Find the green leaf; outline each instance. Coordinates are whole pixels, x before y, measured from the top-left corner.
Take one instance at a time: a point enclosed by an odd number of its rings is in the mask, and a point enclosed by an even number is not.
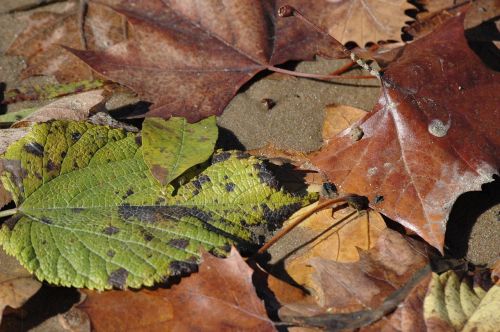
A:
[[[275,179],[259,160],[241,152],[220,152],[213,156],[211,165],[188,183],[175,191],[171,185],[162,186],[152,174],[143,158],[143,148],[136,134],[82,122],[55,121],[35,125],[30,133],[9,147],[5,154],[2,182],[12,194],[20,212],[4,224],[0,232],[0,242],[8,253],[15,256],[26,268],[40,279],[59,285],[101,289],[149,286],[172,275],[181,275],[194,269],[199,261],[199,248],[222,254],[232,242],[242,247],[251,247],[260,243],[277,224],[303,205],[313,200],[314,196],[295,196],[280,190]]]
[[[143,156],[146,163],[154,176],[162,185],[166,185],[179,176],[191,167],[205,161],[212,155],[218,134],[216,123],[216,118],[213,116],[194,124],[189,124],[184,118],[174,117],[167,121],[160,118],[148,118],[144,120],[143,127],[142,138],[144,142]]]
[[[30,115],[36,111],[38,109],[35,107],[33,108],[27,108],[14,112],[7,113],[0,115],[0,123],[12,123],[20,120]]]

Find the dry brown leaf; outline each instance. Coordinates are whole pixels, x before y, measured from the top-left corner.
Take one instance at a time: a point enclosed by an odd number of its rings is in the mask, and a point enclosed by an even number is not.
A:
[[[112,8],[126,17],[132,28],[132,38],[126,42],[117,44],[101,52],[69,49],[95,70],[106,77],[133,89],[144,100],[154,103],[148,116],[158,116],[166,118],[173,116],[182,116],[192,123],[211,115],[220,114],[242,85],[263,69],[278,70],[273,66],[290,60],[312,59],[314,55],[345,56],[338,42],[299,21],[284,19],[277,16],[277,0],[213,1],[136,0],[123,2]]]
[[[388,332],[401,332],[426,331],[426,328],[423,315],[423,303],[431,277],[430,273],[420,281],[417,286],[414,287],[402,303],[399,304],[397,308],[393,313],[369,326],[360,329],[360,332],[377,332],[381,331]]]
[[[227,259],[217,258],[207,253],[203,253],[203,261],[199,272],[183,279],[180,284],[173,286],[169,289],[164,289],[132,291],[108,291],[104,293],[100,293],[93,291],[84,291],[87,296],[86,300],[77,307],[89,315],[93,330],[100,331],[191,331],[199,329],[206,331],[275,331],[273,324],[268,318],[262,301],[257,297],[252,281],[253,270],[248,267],[234,247]]]
[[[9,306],[13,308],[19,308],[32,296],[40,289],[41,283],[35,280],[28,271],[25,270],[13,257],[9,256],[0,248],[0,323],[2,319],[2,313],[5,307]]]
[[[354,126],[362,127],[364,135],[359,141],[353,141],[349,130],[343,131],[312,159],[312,163],[325,172],[330,180],[343,191],[367,196],[373,208],[420,235],[426,241],[442,251],[449,214],[457,197],[467,191],[478,190],[483,183],[491,181],[498,169],[500,138],[497,125],[499,97],[496,92],[500,86],[500,75],[486,67],[468,46],[464,35],[462,14],[450,20],[432,33],[406,46],[398,59],[389,65],[382,76],[383,86],[378,105]],[[381,196],[385,199],[375,199]]]
[[[39,12],[22,18],[28,22],[28,27],[20,34],[6,52],[11,55],[25,56],[28,65],[22,74],[23,78],[36,75],[54,75],[60,82],[70,82],[93,78],[91,70],[74,56],[62,49],[60,45],[81,49],[84,48],[83,41],[80,34],[79,19],[79,1],[69,1],[61,12]],[[108,7],[92,2],[90,2],[85,16],[84,33],[87,49],[94,50],[102,50],[120,41],[125,40],[126,32],[126,24],[123,18]],[[115,4],[119,0],[101,0],[100,2],[110,5]]]
[[[362,47],[369,42],[375,42],[389,40],[393,40],[397,41],[401,40],[401,29],[411,18],[405,15],[405,11],[416,8],[406,0],[329,0],[321,1],[299,0],[287,0],[286,3],[293,6],[314,22],[328,31],[328,33],[339,41],[344,44],[352,40]]]
[[[298,226],[296,231],[305,234],[309,240],[297,253],[285,261],[285,268],[289,275],[299,284],[311,289],[316,294],[320,293],[315,290],[316,286],[311,278],[314,271],[308,262],[313,258],[320,258],[340,262],[355,262],[359,260],[359,249],[367,250],[373,247],[381,233],[387,227],[381,215],[377,212],[359,213],[351,207],[345,207],[332,213],[331,209],[322,210],[308,218]],[[284,227],[296,218],[310,210],[314,210],[318,203],[315,203],[298,211],[285,223]],[[318,299],[321,304],[325,299]]]
[[[352,263],[341,263],[322,258],[314,258],[309,261],[314,270],[312,280],[316,298],[320,300],[316,306],[306,305],[300,303],[286,305],[280,312],[280,317],[287,321],[309,326],[323,327],[329,329],[353,328],[365,326],[375,322],[395,309],[422,281],[430,272],[427,255],[428,247],[423,243],[404,236],[389,229],[385,229],[376,242],[375,246],[369,250],[360,252],[360,261]]]
[[[358,108],[353,107],[345,105],[330,105],[325,108],[325,119],[323,125],[322,133],[323,141],[326,143],[332,138],[359,120],[368,113],[367,112]]]
[[[25,127],[37,122],[45,122],[51,120],[67,120],[80,121],[85,120],[89,117],[91,113],[98,111],[98,108],[103,105],[104,99],[102,94],[104,90],[95,90],[61,98],[47,105],[42,107],[32,114],[25,118],[13,124],[13,127]]]

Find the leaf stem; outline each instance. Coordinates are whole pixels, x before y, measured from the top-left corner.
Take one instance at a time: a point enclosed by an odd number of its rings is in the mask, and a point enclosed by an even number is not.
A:
[[[344,79],[373,79],[378,77],[368,75],[354,76],[340,75],[336,75],[326,74],[328,75],[321,74],[305,73],[288,70],[273,66],[268,66],[267,69],[276,72],[290,75],[292,76],[308,78],[321,80]]]
[[[15,214],[19,211],[17,210],[19,209],[15,208],[13,209],[12,209],[0,211],[0,218],[10,216]]]
[[[265,252],[280,239],[305,220],[315,213],[322,210],[327,208],[336,203],[348,201],[353,195],[347,195],[338,198],[330,199],[320,203],[313,209],[301,215],[291,223],[277,233],[266,243],[258,250],[257,255]]]

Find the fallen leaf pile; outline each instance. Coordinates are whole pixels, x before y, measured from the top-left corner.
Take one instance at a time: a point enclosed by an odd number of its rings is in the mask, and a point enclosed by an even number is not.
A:
[[[449,222],[457,197],[492,180],[500,165],[499,107],[500,76],[472,45],[486,42],[478,32],[498,20],[499,1],[476,0],[473,4],[449,0],[235,0],[85,0],[31,1],[2,11],[0,22],[20,22],[13,28],[6,54],[23,57],[25,63],[5,71],[13,57],[0,56],[0,74],[8,72],[1,85],[0,148],[0,332],[18,329],[41,331],[375,331],[496,331],[500,323],[499,262],[482,267],[464,259],[444,240],[456,226]],[[305,151],[281,149],[280,140],[302,140],[306,135],[315,147]],[[262,148],[248,147],[240,126],[256,126]],[[301,78],[331,80],[315,85],[297,84]],[[294,126],[274,120],[278,112],[281,120],[292,114]],[[381,90],[373,107],[369,91]],[[271,142],[267,131],[284,134]],[[316,107],[319,111],[316,125],[310,116]],[[360,84],[368,71],[374,80]],[[487,229],[496,235],[496,224]],[[38,85],[45,77],[52,83]]]

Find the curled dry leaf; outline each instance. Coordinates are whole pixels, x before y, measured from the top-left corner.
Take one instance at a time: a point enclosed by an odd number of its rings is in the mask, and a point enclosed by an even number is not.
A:
[[[372,207],[414,231],[435,247],[442,251],[447,220],[452,206],[457,197],[465,191],[478,190],[484,182],[491,181],[499,166],[500,157],[498,153],[500,142],[498,131],[499,105],[500,74],[489,70],[467,45],[463,29],[464,14],[449,21],[431,34],[406,46],[399,58],[387,67],[382,78],[384,87],[378,103],[370,113],[354,125],[360,127],[364,134],[361,140],[352,141],[350,129],[343,131],[313,158],[312,162],[327,174],[329,178],[345,192],[357,193],[369,197]]]
[[[333,0],[319,1],[297,0],[284,0],[283,2],[292,5],[317,24],[327,30],[329,34],[344,44],[350,41],[356,42],[358,45],[363,46],[369,42],[376,42],[384,40],[401,40],[401,29],[410,18],[404,14],[406,10],[415,9],[415,7],[406,0],[394,0],[390,1],[380,0]]]
[[[461,331],[496,331],[500,323],[500,319],[498,313],[500,310],[500,286],[494,285],[488,290],[475,283],[471,288],[472,281],[470,277],[460,278],[454,271],[449,271],[439,275],[433,273],[431,281],[424,302],[424,316],[427,329],[431,331],[446,331],[450,330]]]
[[[91,70],[72,55],[62,49],[59,45],[81,49],[99,50],[104,49],[120,41],[126,40],[126,23],[122,17],[103,4],[116,4],[120,0],[101,0],[100,4],[93,2],[89,2],[84,19],[83,36],[80,30],[80,19],[81,9],[78,1],[69,1],[61,12],[39,12],[23,18],[28,22],[28,26],[16,39],[6,53],[12,55],[19,55],[25,57],[28,65],[22,74],[23,78],[36,75],[54,75],[60,82],[70,82],[93,78]]]
[[[46,122],[50,120],[67,120],[80,121],[85,120],[93,113],[98,111],[100,106],[103,106],[104,98],[102,94],[104,90],[95,90],[61,98],[47,105],[42,107],[21,120],[13,124],[13,127],[26,127],[33,123]]]
[[[84,291],[87,295],[86,300],[78,307],[89,315],[93,329],[99,331],[115,330],[120,331],[128,330],[155,331],[192,331],[203,327],[203,331],[275,331],[273,324],[268,318],[262,301],[257,297],[252,282],[252,271],[233,247],[228,258],[224,259],[217,258],[207,253],[202,254],[203,260],[199,272],[192,275],[170,289],[142,290],[136,292],[126,291],[110,291],[103,293],[91,291]]]
[[[312,278],[316,295],[321,301],[315,306],[309,305],[305,306],[299,303],[286,305],[280,312],[280,316],[286,321],[308,326],[315,326],[329,328],[353,328],[365,326],[378,320],[396,308],[421,281],[430,271],[426,254],[427,248],[424,244],[386,228],[376,242],[375,246],[369,250],[360,252],[360,261],[351,263],[341,263],[322,258],[314,258],[309,261],[314,271]],[[311,316],[304,316],[304,312],[310,312]]]
[[[72,47],[71,51],[99,73],[136,91],[143,99],[154,103],[150,116],[182,116],[193,122],[221,112],[240,87],[258,72],[289,60],[311,59],[315,53],[334,57],[342,54],[338,42],[297,20],[279,19],[276,14],[278,7],[277,1],[259,0],[247,0],[227,2],[219,1],[187,1],[136,0],[122,3],[112,8],[124,16],[132,26],[132,38],[107,49],[103,52],[79,51]]]
[[[9,256],[0,248],[0,323],[2,319],[2,313],[5,307],[9,306],[13,308],[19,308],[27,300],[37,292],[41,286],[41,283],[35,280],[28,271],[25,270],[14,258]]]

